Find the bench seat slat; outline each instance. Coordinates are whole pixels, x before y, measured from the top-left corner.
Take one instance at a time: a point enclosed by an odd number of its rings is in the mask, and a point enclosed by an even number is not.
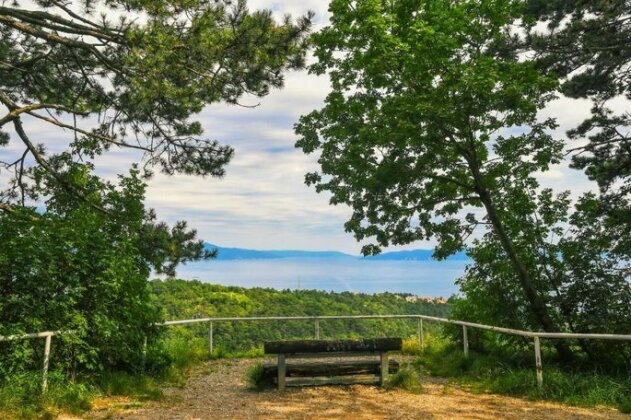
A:
[[[264,351],[266,354],[293,353],[337,353],[360,352],[378,352],[397,351],[402,349],[402,339],[399,337],[388,337],[386,338],[371,338],[355,340],[301,340],[279,341],[270,341],[264,343]]]

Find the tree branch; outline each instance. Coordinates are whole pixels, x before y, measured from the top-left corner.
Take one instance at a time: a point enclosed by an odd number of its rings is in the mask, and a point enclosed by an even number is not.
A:
[[[69,129],[84,135],[94,138],[116,145],[120,147],[130,148],[140,150],[150,153],[154,151],[152,149],[141,146],[118,141],[110,137],[86,131],[75,126],[63,123],[58,120],[40,115],[34,112],[28,112],[28,114],[34,117],[42,120],[59,127]]]

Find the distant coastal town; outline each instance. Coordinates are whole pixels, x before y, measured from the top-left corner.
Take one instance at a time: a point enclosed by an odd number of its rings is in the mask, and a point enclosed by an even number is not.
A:
[[[448,299],[441,297],[436,297],[422,296],[407,294],[397,294],[397,297],[403,299],[407,302],[412,302],[410,303],[418,302],[422,302],[440,304],[448,304]]]

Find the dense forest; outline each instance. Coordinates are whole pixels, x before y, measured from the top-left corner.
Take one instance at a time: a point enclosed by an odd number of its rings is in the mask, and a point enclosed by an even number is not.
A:
[[[229,287],[193,281],[171,279],[163,281],[155,280],[150,283],[153,302],[161,311],[161,317],[165,320],[187,319],[205,317],[247,317],[284,316],[342,315],[420,314],[442,317],[448,316],[450,305],[418,301],[409,303],[403,295],[390,293],[366,294],[348,292],[338,293],[313,290],[277,290],[265,288],[251,288]],[[264,340],[299,338],[311,338],[315,334],[313,321],[254,321],[250,322],[220,322],[214,324],[214,340],[219,351],[245,351],[262,346]],[[416,334],[417,324],[415,320],[327,320],[320,323],[320,338],[397,336],[408,337]],[[163,327],[168,329],[167,335],[189,337],[206,338],[208,333],[208,323],[182,327]]]

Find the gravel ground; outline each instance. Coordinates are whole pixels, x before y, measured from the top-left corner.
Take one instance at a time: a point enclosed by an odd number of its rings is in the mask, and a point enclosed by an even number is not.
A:
[[[311,419],[501,419],[631,419],[614,409],[585,409],[544,402],[533,402],[522,399],[490,394],[475,394],[433,378],[424,378],[422,393],[416,394],[401,390],[385,390],[378,387],[358,385],[291,388],[282,393],[272,389],[259,392],[249,390],[245,380],[245,370],[260,360],[242,359],[212,361],[195,367],[185,387],[169,388],[164,390],[166,398],[157,402],[149,402],[139,406],[124,399],[111,399],[98,402],[85,418],[106,419]]]

